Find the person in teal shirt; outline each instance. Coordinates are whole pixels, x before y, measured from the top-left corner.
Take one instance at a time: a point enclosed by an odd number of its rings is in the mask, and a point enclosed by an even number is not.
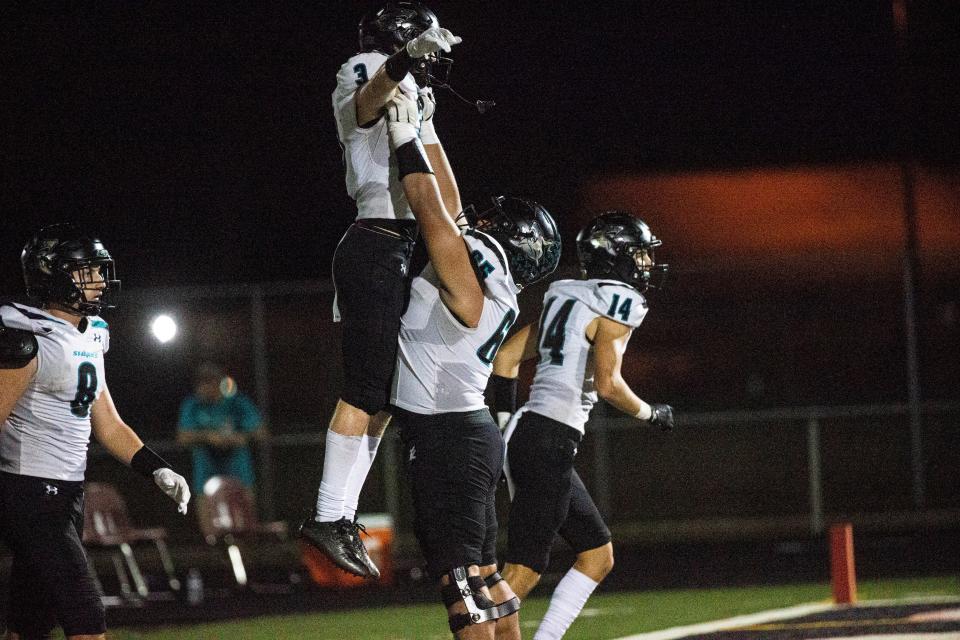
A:
[[[177,440],[180,444],[191,447],[193,466],[192,486],[197,496],[203,496],[203,485],[214,475],[228,475],[239,479],[253,491],[255,478],[252,456],[248,444],[251,439],[260,437],[262,433],[262,418],[260,412],[249,398],[237,391],[234,379],[224,376],[218,366],[205,364],[198,368],[195,379],[195,391],[182,402],[179,413]]]

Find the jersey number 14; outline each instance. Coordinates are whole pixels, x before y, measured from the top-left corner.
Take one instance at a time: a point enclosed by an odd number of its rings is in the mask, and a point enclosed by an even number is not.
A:
[[[565,341],[566,326],[572,309],[576,301],[575,299],[568,299],[561,305],[554,316],[547,322],[548,317],[556,298],[551,298],[546,305],[541,318],[540,332],[542,336],[540,347],[541,351],[549,349],[548,355],[550,359],[549,364],[554,365],[562,365],[564,360],[563,349]]]

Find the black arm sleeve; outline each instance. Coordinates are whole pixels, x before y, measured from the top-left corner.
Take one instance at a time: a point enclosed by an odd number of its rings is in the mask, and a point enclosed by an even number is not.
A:
[[[414,139],[402,145],[395,150],[395,156],[397,160],[398,174],[400,181],[407,175],[414,173],[425,173],[432,174],[434,173],[431,169],[426,159],[423,155],[416,139]]]
[[[491,400],[493,411],[497,413],[502,412],[515,413],[517,408],[517,379],[504,377],[494,374],[490,379]]]
[[[399,51],[390,56],[387,60],[384,66],[388,77],[395,82],[401,82],[413,67],[415,63],[404,46]]]
[[[135,453],[132,458],[130,463],[130,467],[142,475],[149,478],[153,478],[153,472],[162,468],[172,468],[170,464],[145,445]]]

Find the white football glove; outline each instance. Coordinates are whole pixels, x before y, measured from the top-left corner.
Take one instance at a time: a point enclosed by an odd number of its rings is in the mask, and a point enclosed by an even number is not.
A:
[[[454,35],[447,29],[439,27],[431,27],[415,38],[407,42],[405,46],[408,55],[412,58],[421,58],[439,51],[450,52],[452,45],[459,44],[463,40],[459,37]]]
[[[168,468],[161,468],[153,472],[154,481],[159,488],[175,502],[178,503],[178,512],[186,515],[188,502],[192,496],[185,478]]]
[[[394,150],[419,137],[420,114],[418,109],[417,102],[399,91],[396,96],[385,106],[385,110],[391,146]]]
[[[423,87],[418,90],[418,105],[422,114],[422,118],[420,128],[420,137],[423,144],[439,144],[440,142],[435,132],[433,118],[436,108],[436,102],[431,87]]]
[[[505,430],[513,414],[504,411],[496,412],[495,418],[501,432]]]

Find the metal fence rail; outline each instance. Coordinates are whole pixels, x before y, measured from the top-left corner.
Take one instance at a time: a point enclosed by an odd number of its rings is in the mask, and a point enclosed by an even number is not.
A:
[[[589,424],[576,466],[613,530],[630,537],[656,539],[774,535],[780,533],[820,535],[831,518],[847,517],[876,529],[955,525],[960,523],[960,403],[930,402],[922,404],[930,455],[935,457],[924,470],[932,501],[921,510],[913,506],[909,446],[909,407],[905,404],[796,408],[680,414],[675,431],[666,435],[600,406]],[[313,500],[326,432],[318,425],[314,431],[273,435],[257,456],[271,456],[273,473],[259,478],[259,494],[278,506],[278,517],[296,521]],[[399,443],[395,428],[388,430],[362,500],[362,509],[389,512],[403,534],[410,526],[409,502],[404,500]],[[186,462],[186,450],[172,440],[149,442],[157,450]],[[902,444],[902,456],[890,460],[891,438]],[[880,454],[861,443],[872,438],[885,444]],[[91,466],[99,466],[104,452],[93,446]]]

